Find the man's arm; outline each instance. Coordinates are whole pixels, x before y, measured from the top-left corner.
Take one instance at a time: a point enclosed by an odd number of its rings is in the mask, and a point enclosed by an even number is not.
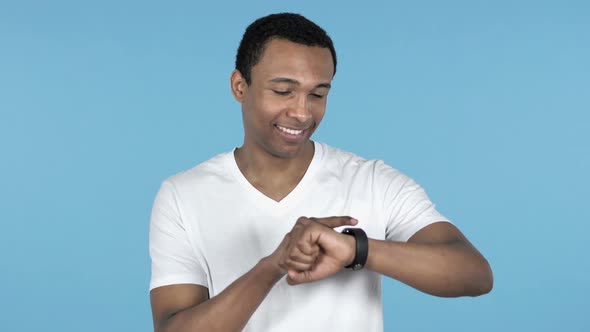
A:
[[[454,225],[447,222],[437,222],[425,227],[412,236],[408,242],[398,242],[369,239],[369,248],[366,268],[398,280],[426,293],[442,297],[475,296],[487,293],[493,288],[493,278],[491,268],[486,260]],[[331,276],[353,261],[355,253],[355,241],[351,236],[338,233],[332,229],[320,226],[309,220],[304,229],[292,241],[302,247],[316,244],[322,249],[322,253],[309,271],[289,270],[289,285],[315,281]]]
[[[367,268],[395,279],[426,293],[442,297],[477,296],[490,292],[493,286],[493,273],[487,261],[456,227],[447,222],[437,222],[425,227],[412,236],[407,242],[398,242],[369,239],[369,254],[366,266]]]
[[[300,234],[303,225],[300,218],[278,247],[271,255],[264,258],[249,271],[236,280],[219,294],[210,299],[206,287],[185,284],[159,287],[152,290],[150,295],[155,332],[182,332],[186,331],[229,332],[238,332],[242,330],[250,318],[275,284],[287,273],[288,267],[292,267],[300,270],[307,270],[313,266],[319,253],[319,247],[312,245],[301,250],[288,250],[292,245],[292,234]],[[319,221],[327,229],[356,224],[356,220],[346,217],[337,217]]]
[[[257,308],[274,285],[283,275],[271,261],[271,257],[263,259],[248,272],[235,281],[218,295],[209,299],[207,288],[201,286],[184,284],[159,287],[152,290],[150,294],[155,332],[209,331],[213,332],[218,331],[228,332],[241,331]]]

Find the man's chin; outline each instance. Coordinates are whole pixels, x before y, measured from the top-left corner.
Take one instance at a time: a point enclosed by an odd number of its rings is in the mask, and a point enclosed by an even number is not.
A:
[[[313,143],[309,140],[306,140],[304,143],[290,146],[290,145],[278,147],[274,149],[271,153],[275,157],[283,159],[294,159],[299,157],[305,155],[306,147]]]

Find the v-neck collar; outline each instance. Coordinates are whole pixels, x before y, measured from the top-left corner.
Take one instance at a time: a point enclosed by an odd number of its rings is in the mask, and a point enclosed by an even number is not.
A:
[[[249,197],[258,205],[265,208],[280,209],[284,209],[294,204],[302,198],[310,183],[313,179],[315,175],[323,157],[324,151],[322,144],[312,141],[314,144],[314,154],[310,163],[304,175],[298,184],[284,198],[279,201],[277,201],[267,196],[252,185],[241,172],[235,158],[235,147],[227,156],[229,160],[228,165],[232,174],[246,192]]]

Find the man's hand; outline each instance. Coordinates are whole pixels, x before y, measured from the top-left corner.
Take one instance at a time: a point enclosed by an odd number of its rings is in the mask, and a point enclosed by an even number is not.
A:
[[[353,260],[355,253],[355,243],[353,237],[336,232],[333,228],[344,226],[355,226],[359,221],[350,217],[309,218],[300,217],[290,232],[286,234],[282,241],[274,252],[265,259],[273,268],[277,280],[288,273],[287,282],[292,285],[323,279],[336,273]]]
[[[338,272],[345,266],[351,263],[355,254],[355,241],[353,237],[336,232],[333,228],[344,226],[355,226],[359,221],[350,217],[309,218],[300,217],[290,234],[288,244],[282,260],[282,268],[288,270],[287,282],[292,285],[324,279]]]

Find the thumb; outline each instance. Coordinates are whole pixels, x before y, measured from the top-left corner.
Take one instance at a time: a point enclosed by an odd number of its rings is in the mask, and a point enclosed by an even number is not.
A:
[[[287,283],[290,285],[295,285],[303,283],[308,283],[314,281],[311,271],[301,271],[289,270],[287,276]]]
[[[333,228],[350,225],[351,226],[355,226],[358,222],[358,220],[354,218],[347,216],[333,216],[335,217],[317,218],[309,218],[328,227]]]

